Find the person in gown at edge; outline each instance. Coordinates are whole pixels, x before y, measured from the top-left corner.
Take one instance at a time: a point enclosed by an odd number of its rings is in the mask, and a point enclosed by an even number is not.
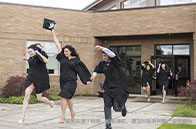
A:
[[[166,67],[166,63],[162,62],[163,63],[159,63],[159,65],[157,71],[158,82],[163,95],[162,103],[164,104],[165,102],[166,94],[167,89],[168,91],[169,80],[172,76],[172,74],[171,70],[170,70]]]
[[[112,51],[111,49],[107,48],[98,45],[94,48],[97,50],[103,51],[102,52],[102,57],[103,59],[96,67],[91,78],[91,80],[94,80],[96,78],[97,74],[99,74],[103,73],[105,76],[105,80],[103,85],[104,91],[103,95],[104,105],[105,122],[106,129],[112,129],[111,124],[112,115],[111,112],[111,107],[113,106],[114,111],[119,112],[121,112],[123,117],[126,116],[127,111],[125,105],[127,99],[129,94],[126,85],[125,74],[122,67],[120,58],[119,58],[117,54]]]
[[[72,96],[74,95],[77,85],[77,74],[79,75],[80,79],[84,85],[85,84],[90,83],[91,81],[90,79],[91,75],[89,71],[83,62],[81,61],[80,60],[79,56],[76,51],[71,45],[67,45],[62,48],[56,36],[54,29],[52,29],[52,31],[53,37],[57,47],[59,53],[56,58],[60,63],[60,86],[61,90],[59,94],[59,95],[61,98],[61,106],[62,114],[61,118],[59,122],[61,124],[63,124],[65,120],[65,115],[67,106],[68,106],[71,114],[71,120],[75,120],[75,113],[73,109]]]
[[[152,85],[152,77],[154,72],[154,68],[155,68],[153,64],[152,65],[151,61],[147,61],[149,62],[144,62],[141,67],[142,73],[142,77],[141,81],[142,89],[147,95],[148,97],[147,102],[150,102],[150,88]]]
[[[47,54],[43,51],[42,52],[41,46],[38,42],[37,44],[33,44],[28,47],[28,52],[30,56],[30,57],[28,60],[25,55],[23,59],[27,61],[28,61],[29,67],[27,78],[24,85],[25,90],[25,94],[23,102],[23,106],[22,115],[20,119],[18,121],[19,124],[21,124],[24,122],[25,118],[26,111],[28,106],[28,101],[33,90],[35,89],[37,98],[38,100],[47,104],[52,108],[50,109],[54,109],[54,103],[53,101],[49,101],[46,97],[42,97],[42,93],[50,88],[49,81],[49,76],[47,70],[46,65],[48,62],[48,58]]]

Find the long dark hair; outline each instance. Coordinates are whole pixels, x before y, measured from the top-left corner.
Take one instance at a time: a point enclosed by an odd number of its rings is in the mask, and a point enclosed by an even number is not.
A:
[[[71,45],[67,45],[62,48],[62,53],[64,53],[64,49],[66,48],[70,50],[68,51],[71,51],[71,56],[75,56],[75,57],[79,58],[79,54],[76,52],[75,47],[74,49]]]
[[[36,44],[32,44],[27,48],[29,49],[38,50],[39,52],[43,52],[42,51],[41,47],[40,49],[41,45],[40,43],[34,43]],[[39,48],[39,46],[40,46],[40,47]]]

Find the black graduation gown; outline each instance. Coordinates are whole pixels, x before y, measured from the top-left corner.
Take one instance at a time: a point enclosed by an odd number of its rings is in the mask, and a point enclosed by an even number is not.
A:
[[[28,75],[26,80],[24,86],[25,89],[31,85],[33,83],[35,87],[36,94],[39,94],[46,90],[48,90],[50,88],[49,81],[49,77],[48,72],[46,66],[46,64],[41,57],[37,54],[34,56],[29,58],[28,60],[29,66]],[[40,53],[47,58],[48,58],[47,54],[43,51]]]
[[[73,96],[77,87],[77,75],[79,75],[80,79],[81,80],[83,84],[87,84],[88,81],[92,81],[90,79],[91,75],[89,71],[83,62],[78,58],[68,59],[62,52],[58,54],[56,58],[60,63],[60,86],[61,90],[59,94],[59,96],[63,97],[64,98],[71,99]]]
[[[101,61],[96,67],[94,71],[95,72],[99,73],[103,73],[105,76],[105,80],[103,85],[104,89],[104,94],[108,94],[106,95],[112,97],[114,101],[116,101],[119,105],[120,106],[124,106],[125,103],[128,97],[128,93],[129,94],[127,89],[126,84],[125,74],[122,68],[120,58],[118,56],[114,56],[116,57],[110,59],[110,62]]]
[[[163,85],[164,85],[166,90],[168,89],[169,82],[169,78],[167,77],[170,77],[170,72],[167,71],[162,69],[163,68],[160,68],[160,72],[158,74],[157,72],[158,78],[158,82],[160,86],[161,91],[163,89]]]
[[[152,69],[148,70],[142,66],[141,67],[142,72],[143,71],[142,75],[141,82],[142,87],[146,87],[147,85],[147,81],[151,87],[152,85],[152,76],[154,72],[154,69],[150,68]]]

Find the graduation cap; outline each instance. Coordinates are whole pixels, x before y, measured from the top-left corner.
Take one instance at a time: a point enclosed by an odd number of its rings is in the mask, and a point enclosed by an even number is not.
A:
[[[166,64],[166,62],[165,61],[161,61],[158,63],[162,64]]]
[[[50,30],[52,30],[54,27],[56,23],[55,21],[44,18],[43,28]]]
[[[148,65],[148,61],[145,61],[144,64],[147,65]]]

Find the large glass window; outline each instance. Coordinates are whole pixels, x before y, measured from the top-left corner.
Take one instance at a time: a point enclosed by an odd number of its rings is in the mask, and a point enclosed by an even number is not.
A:
[[[118,7],[114,6],[110,8],[108,9],[110,10],[116,10],[117,8]]]
[[[190,45],[186,44],[187,45],[156,45],[156,55],[190,55]]]
[[[130,0],[130,8],[139,7],[146,7],[147,5],[146,1],[148,0]]]
[[[167,5],[180,4],[184,4],[196,2],[196,0],[157,0],[159,4],[160,2],[160,5]]]
[[[124,0],[126,1],[121,2],[121,8],[123,9],[130,8],[130,4],[128,0]]]
[[[141,46],[112,46],[114,47],[110,47],[120,56],[123,68],[126,74],[126,82],[128,89],[130,93],[138,93],[138,95],[141,91],[141,59]]]
[[[189,55],[190,53],[190,46],[188,45],[174,45],[173,48],[173,55],[183,55],[181,54],[185,55]]]
[[[56,55],[58,54],[58,51],[55,44],[56,43],[50,42],[34,41],[27,41],[27,48],[32,44],[36,43],[40,43],[42,47],[42,48],[47,54],[49,56],[48,61],[47,67],[49,74],[59,74],[59,64],[56,59]],[[26,53],[27,57],[29,57],[28,52],[27,54],[27,50]],[[27,62],[27,64],[27,70],[29,67]]]
[[[157,45],[156,50],[156,55],[172,55],[172,45]]]

